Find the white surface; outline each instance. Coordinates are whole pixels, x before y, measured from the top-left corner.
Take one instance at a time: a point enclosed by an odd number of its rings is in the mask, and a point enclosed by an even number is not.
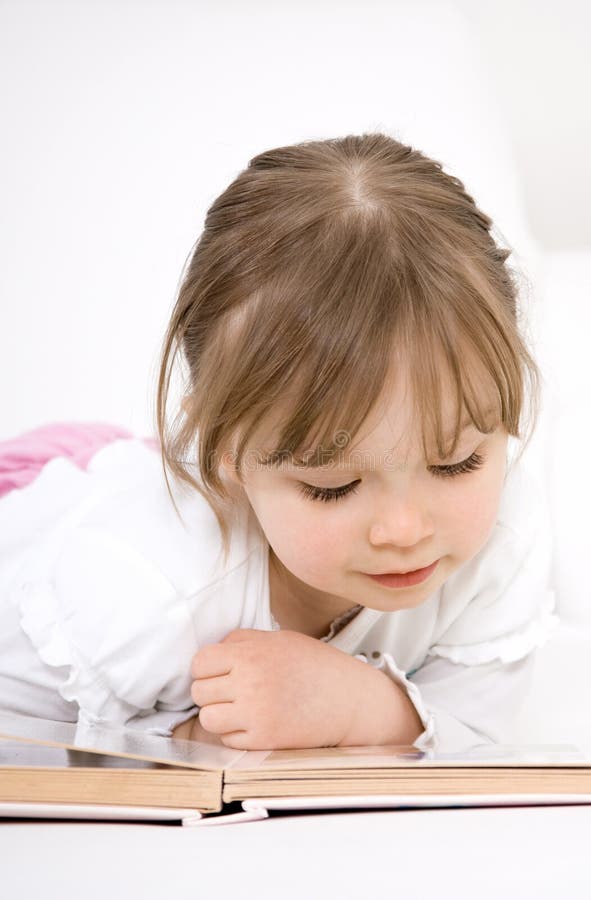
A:
[[[572,743],[591,752],[591,721],[589,697],[589,686],[591,682],[591,626],[567,623],[562,624],[548,643],[536,651],[536,658],[530,690],[525,700],[521,713],[515,718],[511,741],[517,743]]]
[[[385,812],[325,813],[268,819],[217,828],[185,828],[168,825],[55,824],[45,825],[28,823],[0,825],[0,860],[3,892],[9,897],[50,900],[159,899],[172,895],[207,900],[250,898],[258,900],[327,900],[358,900],[369,897],[408,900],[558,900],[588,900],[591,890],[588,856],[591,808],[562,807]]]
[[[591,393],[591,368],[589,364],[589,338],[591,334],[591,252],[581,253],[570,252],[547,255],[542,264],[543,300],[540,309],[539,347],[548,388],[547,397],[549,418],[546,477],[555,544],[554,575],[559,609],[568,622],[591,625],[591,581],[586,567],[591,551],[591,534],[588,523],[588,512],[591,501],[591,468],[587,462],[591,439],[590,399]]]
[[[591,441],[591,429],[588,412],[591,389],[591,369],[587,364],[591,326],[591,252],[548,254],[541,268],[543,288],[539,319],[538,347],[546,384],[546,407],[543,414],[544,427],[537,436],[539,440],[533,450],[538,463],[545,459],[543,470],[548,490],[548,503],[553,532],[552,582],[556,590],[558,610],[563,624],[545,647],[537,651],[536,667],[530,695],[520,717],[515,720],[514,741],[591,743],[591,707],[589,703],[589,687],[591,679],[591,581],[586,567],[591,554],[591,537],[587,521],[591,498],[591,469],[586,461]]]
[[[591,6],[584,0],[567,0],[544,2],[537,0],[495,0],[491,3],[482,0],[454,0],[474,23],[482,52],[495,76],[495,85],[503,103],[505,119],[509,125],[516,158],[523,181],[528,213],[537,238],[549,249],[591,246],[591,182],[588,165],[591,154],[591,106],[588,101],[588,90],[591,83],[591,56],[588,51],[588,41],[591,30]]]

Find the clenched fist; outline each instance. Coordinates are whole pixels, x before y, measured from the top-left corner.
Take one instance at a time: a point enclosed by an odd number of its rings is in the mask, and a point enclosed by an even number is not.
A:
[[[229,633],[221,642],[203,646],[193,657],[191,671],[194,680],[191,687],[192,700],[200,707],[199,720],[203,730],[219,735],[226,746],[238,749],[290,749],[357,744],[400,743],[397,736],[408,730],[409,700],[401,689],[383,673],[358,659],[326,643],[301,633],[287,630],[267,631],[252,629],[238,629]]]

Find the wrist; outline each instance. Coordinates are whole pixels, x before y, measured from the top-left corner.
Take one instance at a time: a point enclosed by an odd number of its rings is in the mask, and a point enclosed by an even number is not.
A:
[[[391,679],[387,674],[363,662],[359,661],[365,672],[361,682],[351,726],[338,746],[381,745],[399,745],[410,746],[424,731],[422,720],[404,688]]]

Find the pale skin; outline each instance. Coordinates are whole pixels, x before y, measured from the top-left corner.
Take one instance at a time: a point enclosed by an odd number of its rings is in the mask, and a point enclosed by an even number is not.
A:
[[[319,469],[299,469],[291,461],[274,470],[252,462],[262,456],[257,448],[239,477],[229,460],[221,462],[229,484],[248,500],[269,542],[269,586],[271,609],[282,630],[275,632],[236,628],[219,643],[202,646],[192,659],[192,699],[201,709],[198,717],[175,728],[173,736],[202,740],[204,732],[229,747],[240,749],[269,749],[361,745],[411,745],[423,731],[423,725],[406,692],[385,673],[320,640],[335,617],[357,604],[387,612],[420,605],[484,546],[495,524],[506,471],[507,433],[500,425],[486,435],[472,426],[464,431],[452,459],[425,458],[407,397],[407,383],[399,373],[393,389],[389,389],[354,445],[356,450]],[[396,572],[425,567],[438,559],[436,570],[425,583],[392,590],[370,579],[368,573]],[[357,482],[355,492],[327,502],[302,495],[301,484],[333,489]],[[484,461],[478,469],[450,476],[433,473],[433,466],[454,466],[477,453]],[[451,434],[453,427],[453,406],[442,416]],[[256,448],[275,446],[269,440]]]

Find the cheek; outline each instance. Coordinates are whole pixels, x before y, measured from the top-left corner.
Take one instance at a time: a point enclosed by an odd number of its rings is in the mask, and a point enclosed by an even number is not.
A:
[[[298,542],[298,558],[293,559],[294,566],[305,566],[307,574],[320,586],[327,573],[337,571],[345,565],[350,556],[351,547],[355,546],[359,539],[355,538],[351,516],[344,519],[333,511],[326,510],[323,515],[309,515]]]
[[[303,579],[313,579],[318,585],[326,575],[347,559],[347,549],[353,543],[354,519],[335,503],[314,502],[298,497],[296,490],[266,495],[263,503],[259,496],[257,506],[253,506],[267,539],[282,562],[295,576]]]
[[[450,526],[456,538],[458,548],[465,557],[472,556],[482,548],[491,534],[496,522],[502,489],[503,473],[491,468],[459,492],[453,508]]]

